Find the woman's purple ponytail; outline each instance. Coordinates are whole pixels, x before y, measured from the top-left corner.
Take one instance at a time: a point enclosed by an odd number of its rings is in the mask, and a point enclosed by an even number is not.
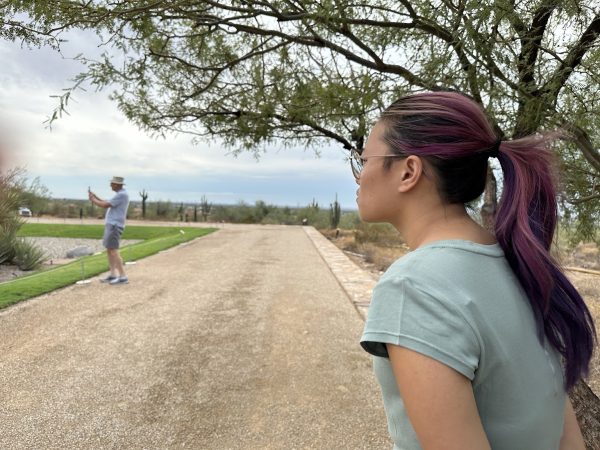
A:
[[[553,155],[547,148],[550,137],[530,136],[525,138],[502,143],[498,158],[504,175],[504,187],[495,222],[495,233],[509,263],[525,291],[533,309],[541,339],[544,335],[553,347],[563,355],[565,366],[565,384],[568,390],[587,372],[594,345],[595,331],[591,315],[584,301],[553,259],[550,252],[557,221],[556,185],[553,170]]]
[[[547,148],[554,135],[537,135],[511,141],[499,142],[482,108],[468,97],[454,91],[417,94],[401,98],[390,106],[382,115],[381,119],[388,128],[384,138],[392,152],[402,156],[413,154],[425,158],[436,172],[440,195],[448,203],[467,203],[476,199],[481,195],[485,187],[488,157],[498,157],[503,172],[504,187],[495,221],[495,233],[508,261],[526,293],[533,310],[541,342],[545,339],[563,355],[565,368],[565,384],[568,390],[583,376],[587,374],[595,339],[595,329],[591,315],[582,298],[563,273],[550,253],[557,222],[556,177],[553,153]],[[383,167],[391,168],[392,161],[387,159]]]

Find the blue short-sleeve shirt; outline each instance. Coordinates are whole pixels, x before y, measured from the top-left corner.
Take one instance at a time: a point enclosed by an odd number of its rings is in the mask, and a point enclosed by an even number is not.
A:
[[[124,188],[122,188],[109,200],[110,206],[106,212],[105,221],[106,224],[116,225],[122,228],[126,227],[125,226],[125,222],[129,203],[129,198],[128,194]]]

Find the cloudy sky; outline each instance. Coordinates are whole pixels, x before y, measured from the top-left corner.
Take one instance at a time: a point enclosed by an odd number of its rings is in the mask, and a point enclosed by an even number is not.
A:
[[[69,115],[56,122],[50,131],[43,123],[57,105],[56,99],[50,98],[72,84],[68,81],[80,71],[81,66],[70,58],[81,52],[95,51],[96,43],[92,36],[79,32],[69,36],[62,55],[50,49],[26,49],[18,44],[0,41],[0,135],[10,148],[14,165],[25,166],[30,177],[38,176],[55,198],[85,198],[88,185],[103,198],[110,195],[108,181],[113,175],[124,176],[132,199],[139,199],[138,192],[145,188],[150,194],[149,200],[198,201],[203,194],[213,203],[236,203],[242,200],[251,203],[260,200],[277,205],[304,206],[314,198],[323,206],[329,206],[337,193],[342,207],[355,209],[355,185],[347,160],[347,153],[334,144],[329,148],[320,148],[321,156],[317,158],[313,149],[272,147],[258,161],[250,154],[233,155],[216,141],[192,145],[190,135],[170,136],[166,139],[153,139],[129,123],[108,98],[109,92],[78,92],[68,107]]]

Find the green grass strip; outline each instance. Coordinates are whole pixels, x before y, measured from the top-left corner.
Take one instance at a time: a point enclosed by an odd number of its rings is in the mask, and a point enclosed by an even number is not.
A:
[[[49,224],[27,223],[22,226],[18,232],[18,236],[23,237],[46,237],[69,238],[92,239],[101,239],[104,231],[104,225],[83,225],[61,224]],[[184,229],[184,231],[196,229],[188,226],[180,227],[138,226],[126,226],[121,239],[145,240],[179,233],[179,229]]]
[[[19,278],[8,282],[0,283],[0,309],[21,301],[70,285],[82,279],[86,279],[108,270],[108,265],[106,253],[80,258],[74,262]],[[180,233],[181,228],[169,227],[171,231],[170,235],[158,237],[124,247],[120,250],[124,261],[134,261],[157,253],[161,251],[216,231],[214,228],[183,228],[184,233]],[[174,229],[177,234],[172,234]]]

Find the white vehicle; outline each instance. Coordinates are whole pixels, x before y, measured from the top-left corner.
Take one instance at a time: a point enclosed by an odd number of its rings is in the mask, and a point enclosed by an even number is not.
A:
[[[32,217],[32,213],[30,209],[25,207],[20,207],[18,211],[18,214],[23,217]]]

